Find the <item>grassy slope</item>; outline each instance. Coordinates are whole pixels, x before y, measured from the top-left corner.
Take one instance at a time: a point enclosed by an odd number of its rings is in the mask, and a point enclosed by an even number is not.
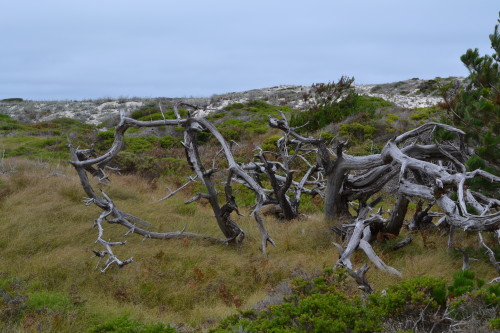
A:
[[[161,321],[185,325],[188,330],[209,328],[229,314],[254,306],[273,292],[281,290],[280,284],[294,277],[315,275],[332,266],[338,255],[331,243],[335,237],[315,205],[309,205],[307,220],[284,223],[268,218],[267,228],[279,247],[269,249],[268,256],[259,252],[260,236],[252,218],[238,217],[237,222],[248,233],[243,248],[234,248],[195,240],[145,241],[134,235],[129,236],[127,245],[114,251],[123,259],[133,256],[136,261],[122,269],[114,268],[103,274],[96,270],[97,259],[90,250],[95,249],[96,230],[92,228],[92,222],[100,212],[94,207],[85,207],[82,201],[84,194],[72,169],[59,160],[67,157],[61,138],[67,133],[58,125],[48,124],[40,127],[57,127],[59,132],[46,131],[43,136],[26,136],[38,128],[18,129],[20,135],[0,137],[0,152],[5,149],[9,156],[22,155],[11,152],[22,152],[22,146],[35,149],[31,160],[11,157],[3,161],[4,170],[14,168],[16,172],[0,176],[0,286],[4,285],[14,277],[28,282],[16,292],[31,299],[46,292],[66,300],[54,301],[55,305],[25,303],[26,307],[19,307],[21,314],[10,327],[28,331],[40,324],[44,331],[80,331],[117,316],[127,315],[136,320],[147,322]],[[132,175],[120,176],[112,175],[112,185],[104,188],[122,209],[152,222],[154,230],[163,231],[179,230],[186,226],[188,231],[221,237],[210,210],[201,203],[186,206],[182,203],[192,195],[189,189],[166,202],[156,202],[166,193],[165,186],[172,188],[180,185],[178,177],[163,177],[155,183]],[[424,246],[422,235],[417,234],[413,244],[396,252],[389,251],[386,244],[375,244],[376,250],[386,262],[401,271],[405,279],[421,275],[448,278],[461,267],[461,256],[446,251],[446,239],[434,234],[428,236]],[[422,121],[432,116],[430,110],[418,110],[412,114],[398,113],[397,120],[387,115],[394,110],[379,110],[371,124],[382,132],[390,126],[393,134],[410,126],[408,120]],[[460,233],[455,239],[461,248],[471,246],[472,256],[482,260],[471,263],[471,269],[487,280],[496,276],[474,238]],[[381,290],[397,280],[373,268],[369,271],[369,279],[375,289]],[[120,241],[125,230],[117,226],[106,226],[106,236]],[[241,144],[242,156],[252,152],[252,141]],[[85,135],[76,135],[76,139],[92,135],[92,129],[70,129]],[[357,267],[367,260],[362,254],[355,254],[353,264]],[[374,145],[352,147],[363,154]],[[274,133],[260,134],[259,140]],[[39,162],[51,158],[52,164]],[[354,118],[351,123],[365,120]],[[148,153],[158,154],[157,150]]]
[[[123,259],[134,256],[135,262],[122,269],[114,268],[103,274],[94,268],[97,262],[90,249],[95,249],[96,230],[92,228],[92,221],[100,214],[95,207],[86,207],[81,201],[83,193],[72,170],[67,167],[60,167],[56,170],[66,176],[49,177],[54,167],[37,165],[23,160],[8,160],[10,164],[16,166],[17,172],[3,177],[0,224],[0,272],[26,280],[33,286],[28,293],[44,291],[68,296],[74,291],[86,303],[65,309],[64,317],[68,319],[58,323],[57,330],[68,331],[90,327],[111,317],[128,314],[134,319],[149,322],[161,321],[184,324],[199,328],[206,328],[238,309],[252,307],[281,282],[297,276],[310,276],[332,266],[338,256],[331,242],[335,239],[320,214],[313,214],[308,220],[284,223],[268,219],[269,232],[276,240],[278,247],[269,249],[268,256],[259,252],[260,237],[252,219],[243,217],[237,221],[249,235],[240,249],[193,240],[145,241],[134,235],[128,237],[127,245],[115,251]],[[164,184],[160,182],[153,188],[144,180],[134,176],[115,176],[107,192],[116,199],[117,205],[152,222],[156,231],[178,230],[186,226],[187,230],[217,237],[221,236],[207,208],[202,205],[184,206],[180,197],[161,203],[155,201],[164,194]],[[417,235],[413,244],[397,252],[384,251],[384,245],[377,243],[376,248],[386,262],[402,271],[405,279],[423,274],[449,279],[461,266],[461,256],[446,253],[446,239],[430,234],[427,248],[423,246],[421,235]],[[463,246],[471,244],[482,261],[473,262],[471,269],[487,280],[495,276],[477,245],[477,240],[460,234],[457,239]],[[373,269],[369,272],[369,279],[378,290],[396,281],[393,277]],[[120,240],[125,230],[116,226],[106,226],[106,234],[114,240]],[[54,324],[53,313],[49,312],[44,315],[36,318],[47,328]],[[366,260],[359,254],[353,259],[357,267]],[[138,190],[133,194],[129,190],[132,186]]]

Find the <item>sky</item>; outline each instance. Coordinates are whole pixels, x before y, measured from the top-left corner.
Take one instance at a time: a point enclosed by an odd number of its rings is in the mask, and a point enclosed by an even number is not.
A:
[[[284,85],[310,85],[314,83],[335,81],[343,75],[354,76],[357,84],[387,83],[414,78],[431,79],[437,77],[464,76],[468,74],[459,57],[469,48],[478,48],[481,54],[492,54],[488,37],[497,22],[500,5],[499,0],[341,0],[266,0],[162,0],[85,0],[2,0],[0,4],[0,99],[17,97],[33,100],[75,100],[111,97],[208,97],[215,94]]]

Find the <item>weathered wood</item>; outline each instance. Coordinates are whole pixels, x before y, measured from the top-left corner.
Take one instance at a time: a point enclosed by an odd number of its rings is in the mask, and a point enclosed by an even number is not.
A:
[[[357,270],[353,270],[348,268],[346,268],[350,276],[353,277],[361,290],[368,294],[372,294],[373,293],[373,289],[370,285],[366,276],[367,270],[368,272],[369,266],[365,263],[361,268]]]
[[[394,245],[392,248],[393,250],[397,250],[404,247],[408,245],[412,242],[413,238],[412,234],[406,237],[406,238],[399,242],[395,244]]]
[[[218,194],[212,181],[212,175],[206,171],[200,157],[197,144],[196,143],[197,129],[190,126],[188,121],[188,127],[184,133],[184,145],[186,149],[187,159],[194,170],[198,178],[201,179],[207,190],[207,194],[201,194],[198,196],[208,199],[214,213],[218,226],[226,238],[231,241],[228,242],[234,242],[241,238],[237,237],[243,232],[241,228],[234,223],[230,218],[230,214],[226,214],[221,209],[218,198]]]
[[[399,194],[393,210],[391,218],[388,224],[384,227],[383,232],[392,234],[397,236],[400,232],[402,226],[407,212],[409,201],[406,196]]]
[[[110,246],[126,244],[123,242],[116,242],[104,241],[103,236],[104,229],[102,222],[106,221],[109,223],[120,224],[128,229],[126,235],[133,233],[141,235],[146,238],[163,239],[169,239],[191,237],[206,239],[221,242],[240,242],[244,236],[243,232],[230,218],[230,213],[237,208],[228,203],[221,208],[217,201],[217,193],[213,184],[210,179],[212,172],[206,171],[199,157],[196,142],[196,128],[202,126],[205,122],[196,120],[192,122],[193,126],[188,126],[190,119],[167,120],[148,122],[139,121],[126,117],[122,112],[120,121],[115,130],[114,142],[107,152],[98,157],[92,149],[78,150],[70,146],[71,159],[70,163],[74,166],[79,177],[82,187],[89,198],[86,204],[94,204],[101,208],[103,212],[94,224],[98,227],[98,243],[105,247],[106,251],[93,251],[99,254],[99,259],[109,257],[101,271],[107,270],[112,264],[116,264],[120,267],[132,262],[132,258],[122,262],[113,252]],[[101,181],[105,179],[104,168],[118,153],[123,146],[125,132],[130,127],[154,127],[166,125],[182,125],[188,128],[186,136],[188,155],[191,165],[197,174],[197,178],[202,179],[206,186],[209,193],[197,196],[207,198],[211,203],[219,225],[226,238],[221,240],[183,231],[162,233],[152,232],[137,225],[150,226],[150,224],[116,208],[110,198],[104,194],[100,197],[93,188],[87,176],[87,172]],[[231,153],[224,140],[221,144],[225,150],[226,156]],[[230,155],[230,165],[234,170],[236,164]],[[220,134],[214,133],[221,140]],[[259,227],[263,228],[262,220]],[[107,219],[110,215],[114,219]],[[233,172],[238,173],[239,169]],[[261,193],[261,200],[264,195]]]
[[[304,193],[325,197],[325,217],[334,223],[338,230],[344,229],[346,237],[345,250],[339,244],[340,258],[337,264],[352,270],[351,256],[356,249],[362,249],[377,267],[397,275],[399,272],[382,262],[369,244],[374,238],[370,230],[397,235],[401,229],[409,198],[430,203],[425,209],[420,208],[414,218],[415,226],[432,220],[432,215],[428,212],[432,204],[436,204],[445,214],[442,219],[452,228],[459,228],[468,231],[498,231],[500,227],[500,201],[469,190],[465,184],[469,179],[480,177],[491,182],[500,182],[500,178],[482,170],[467,172],[464,164],[466,153],[463,143],[445,144],[432,143],[432,131],[441,128],[458,135],[460,141],[463,132],[448,125],[429,123],[395,137],[384,146],[381,153],[364,156],[351,156],[344,151],[345,143],[339,142],[334,152],[324,140],[302,136],[290,127],[284,115],[281,120],[269,118],[269,126],[282,130],[284,135],[277,143],[278,151],[274,155],[262,151],[257,155],[260,160],[244,165],[237,164],[231,152],[231,147],[214,125],[204,118],[196,118],[191,111],[186,119],[181,118],[176,105],[174,109],[176,120],[140,121],[126,117],[122,112],[112,146],[103,154],[98,156],[90,149],[79,150],[71,148],[71,162],[80,178],[83,189],[89,198],[88,203],[94,203],[104,211],[98,220],[99,239],[102,239],[103,221],[120,224],[128,228],[127,234],[136,233],[148,238],[168,239],[182,237],[204,237],[182,231],[170,233],[155,233],[147,230],[148,223],[119,210],[105,194],[98,195],[89,182],[88,173],[104,182],[108,181],[104,169],[123,147],[125,133],[129,127],[181,126],[185,128],[184,143],[187,159],[196,176],[190,178],[189,182],[199,180],[206,186],[206,192],[195,195],[189,202],[204,198],[209,201],[225,242],[238,243],[244,239],[244,231],[230,218],[233,212],[239,213],[231,187],[234,182],[243,184],[254,192],[256,200],[252,212],[262,237],[262,251],[266,250],[267,243],[275,244],[266,231],[261,210],[266,204],[279,205],[283,218],[292,219],[299,215],[300,196]],[[209,131],[221,147],[215,158],[224,158],[228,166],[226,170],[218,170],[214,159],[210,168],[206,168],[199,151],[197,136],[199,130]],[[398,199],[389,222],[374,212],[365,203],[389,184]],[[213,179],[214,172],[226,172],[225,203],[221,204]],[[109,244],[99,242],[106,250],[97,253],[117,264],[122,263],[108,248]],[[299,172],[291,168],[298,163],[307,166],[299,181],[293,179]],[[257,174],[266,174],[272,189],[263,187]],[[352,217],[349,208],[355,199],[360,203],[356,216]],[[477,214],[469,214],[467,206],[474,208]],[[312,163],[311,153],[316,155],[316,163]],[[343,222],[351,223],[355,220],[352,226],[342,226]],[[166,198],[176,193],[179,189],[170,193]]]
[[[482,236],[481,232],[478,232],[478,236],[480,241],[480,243],[485,249],[491,264],[495,269],[498,275],[499,274],[500,276],[500,267],[499,263],[496,259],[495,254],[491,248],[486,245]]]

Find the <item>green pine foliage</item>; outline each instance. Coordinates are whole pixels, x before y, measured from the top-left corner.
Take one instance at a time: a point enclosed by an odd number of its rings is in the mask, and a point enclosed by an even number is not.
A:
[[[466,88],[450,94],[452,87],[443,87],[442,93],[446,101],[443,105],[448,111],[450,118],[454,124],[460,127],[465,131],[471,142],[477,146],[476,151],[478,156],[492,164],[498,166],[500,162],[500,69],[499,65],[500,57],[500,38],[499,25],[496,25],[493,33],[489,35],[491,46],[494,51],[493,55],[480,55],[478,49],[468,49],[465,54],[461,56],[461,60],[468,70],[470,74],[467,80],[468,84]],[[454,94],[454,98],[448,97]]]

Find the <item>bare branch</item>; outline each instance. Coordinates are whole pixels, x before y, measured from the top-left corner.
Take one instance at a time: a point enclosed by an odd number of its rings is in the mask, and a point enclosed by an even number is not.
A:
[[[478,232],[478,236],[481,244],[485,249],[491,263],[495,269],[498,275],[499,273],[500,275],[500,266],[498,261],[496,260],[494,252],[487,246],[483,239],[481,232]]]

